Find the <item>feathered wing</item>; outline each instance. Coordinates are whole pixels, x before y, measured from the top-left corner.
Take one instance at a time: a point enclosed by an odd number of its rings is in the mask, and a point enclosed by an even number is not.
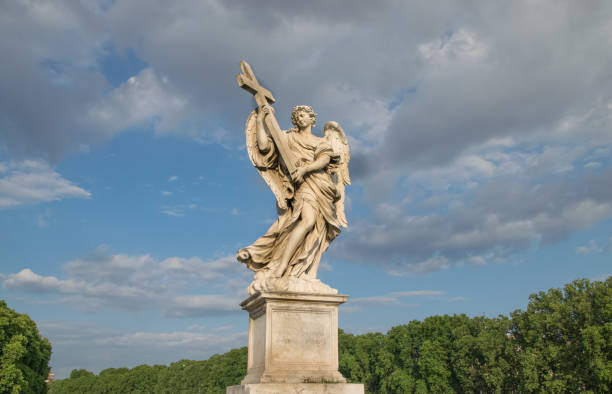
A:
[[[281,170],[278,164],[278,157],[276,149],[273,143],[270,151],[265,154],[261,153],[257,145],[257,137],[256,128],[257,110],[253,110],[247,120],[245,130],[247,152],[252,163],[275,195],[277,201],[278,207],[284,210],[287,209],[287,200],[291,198],[293,189],[290,183]]]
[[[324,136],[330,144],[334,152],[338,157],[337,161],[333,165],[333,170],[336,174],[333,178],[340,196],[336,203],[336,213],[340,223],[345,228],[348,224],[345,213],[345,186],[351,183],[349,171],[350,152],[346,136],[341,126],[336,122],[327,122],[325,126],[325,131]]]

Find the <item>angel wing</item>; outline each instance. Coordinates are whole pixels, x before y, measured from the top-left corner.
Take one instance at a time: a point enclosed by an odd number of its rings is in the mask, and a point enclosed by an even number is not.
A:
[[[330,166],[332,174],[332,178],[337,185],[337,189],[339,193],[340,197],[336,202],[336,213],[341,225],[345,227],[348,225],[346,217],[344,204],[345,200],[345,186],[351,183],[348,166],[350,159],[350,152],[346,136],[341,126],[336,121],[330,121],[325,124],[324,129],[324,135],[334,152],[339,158]]]
[[[246,121],[245,131],[247,152],[252,163],[275,195],[278,207],[283,210],[287,210],[287,201],[293,197],[293,187],[283,172],[278,164],[278,154],[273,143],[272,148],[265,154],[260,151],[257,145],[256,128],[257,110],[253,110]]]

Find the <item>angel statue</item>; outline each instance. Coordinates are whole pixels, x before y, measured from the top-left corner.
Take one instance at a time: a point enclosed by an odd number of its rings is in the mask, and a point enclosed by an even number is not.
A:
[[[255,272],[255,277],[248,290],[251,295],[258,291],[271,290],[328,293],[337,293],[334,289],[320,282],[316,277],[321,257],[331,242],[347,224],[344,208],[345,185],[350,184],[348,169],[350,155],[345,133],[337,122],[326,122],[323,137],[317,137],[311,132],[316,123],[316,114],[310,106],[300,105],[294,107],[291,116],[293,128],[285,131],[280,130],[274,116],[274,110],[269,104],[272,100],[260,93],[261,88],[256,81],[248,64],[244,63],[242,81],[249,84],[247,90],[255,93],[258,106],[249,116],[245,128],[247,150],[251,161],[276,196],[278,218],[265,233],[251,245],[239,250],[237,258]]]

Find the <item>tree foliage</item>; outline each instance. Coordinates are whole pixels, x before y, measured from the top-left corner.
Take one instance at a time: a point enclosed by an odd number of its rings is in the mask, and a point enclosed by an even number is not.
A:
[[[58,394],[136,393],[149,394],[188,393],[225,393],[227,386],[239,384],[246,373],[247,347],[235,349],[221,355],[215,355],[207,360],[201,361],[182,360],[166,366],[157,365],[153,366],[143,365],[131,369],[125,368],[111,368],[103,370],[96,376],[92,372],[81,369],[72,371],[68,379],[58,380],[51,383],[49,393]]]
[[[5,301],[0,301],[0,393],[21,394],[44,393],[48,390],[44,381],[48,375],[49,369],[48,364],[51,354],[51,346],[47,339],[41,337],[35,324],[27,315],[18,313],[8,307]]]
[[[365,382],[367,391],[373,393],[404,393],[491,392],[501,392],[512,386],[511,365],[507,360],[510,339],[506,335],[510,327],[509,319],[502,316],[493,320],[482,317],[470,318],[464,315],[429,317],[422,322],[416,321],[392,328],[386,335],[372,334],[353,336],[340,332],[340,371],[352,382]]]
[[[435,316],[392,328],[387,334],[369,334],[358,336],[340,333],[340,370],[351,382],[363,382],[370,393],[528,393],[532,392],[557,393],[561,392],[608,393],[612,391],[612,276],[605,281],[577,280],[560,289],[554,289],[532,295],[526,311],[516,310],[510,317],[500,316],[496,318],[456,316]]]
[[[512,330],[519,366],[518,389],[523,392],[610,392],[612,388],[612,276],[604,282],[579,280],[566,285],[563,290],[555,289],[531,295],[527,311],[518,310],[512,313]]]
[[[465,315],[435,316],[392,328],[387,334],[373,333],[354,335],[339,331],[339,370],[349,381],[364,383],[367,393],[552,393],[565,392],[606,393],[612,390],[612,277],[604,282],[574,281],[561,290],[555,289],[531,295],[527,311],[516,310],[508,317],[501,315],[495,318],[477,317],[471,318]],[[224,393],[227,386],[238,384],[246,373],[247,349],[241,348],[201,361],[182,360],[167,366],[141,366],[131,369],[124,368],[104,370],[97,376],[86,370],[74,370],[69,378],[51,383],[50,392],[55,394],[72,393]]]

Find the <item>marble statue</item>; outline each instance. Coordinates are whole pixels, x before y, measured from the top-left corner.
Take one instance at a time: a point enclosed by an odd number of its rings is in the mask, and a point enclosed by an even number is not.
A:
[[[244,60],[240,65],[242,73],[237,76],[238,85],[253,94],[257,105],[248,118],[245,129],[247,150],[250,160],[275,195],[278,217],[268,230],[252,244],[238,251],[237,258],[255,272],[253,281],[248,288],[250,296],[239,305],[249,313],[247,372],[240,385],[227,387],[226,394],[316,393],[339,394],[364,394],[364,384],[348,383],[339,371],[338,354],[338,306],[349,298],[317,279],[317,272],[322,255],[347,222],[344,210],[345,188],[350,182],[348,167],[350,156],[346,135],[338,122],[326,122],[322,138],[311,133],[316,122],[316,114],[310,106],[300,105],[294,107],[291,114],[292,128],[285,131],[280,129],[271,104],[275,103],[272,94],[258,83],[250,66]]]
[[[250,295],[260,291],[291,291],[335,294],[337,291],[319,281],[316,277],[322,254],[333,240],[347,224],[345,213],[345,186],[351,183],[348,168],[350,156],[346,135],[339,123],[331,121],[325,124],[323,137],[316,136],[311,132],[316,122],[316,114],[310,106],[300,105],[294,107],[291,116],[293,128],[285,131],[280,129],[271,104],[275,102],[272,94],[258,83],[250,66],[244,61],[240,63],[242,73],[237,76],[238,84],[254,95],[258,106],[249,115],[245,129],[247,150],[252,163],[269,186],[276,198],[278,217],[265,234],[250,245],[238,251],[237,259],[255,272],[254,279],[248,289]]]

